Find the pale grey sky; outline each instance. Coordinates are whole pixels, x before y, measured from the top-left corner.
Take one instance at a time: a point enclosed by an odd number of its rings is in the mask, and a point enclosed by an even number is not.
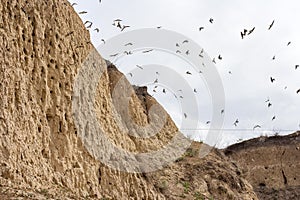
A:
[[[277,0],[269,0],[265,1],[257,0],[248,1],[234,0],[225,1],[211,0],[190,0],[186,1],[156,0],[149,1],[143,0],[104,0],[100,3],[96,0],[82,1],[70,0],[71,3],[78,3],[74,7],[77,12],[85,11],[89,13],[80,16],[84,22],[87,20],[92,21],[91,36],[95,47],[102,43],[101,39],[107,40],[121,33],[119,29],[112,25],[114,19],[123,19],[122,24],[129,25],[128,31],[143,28],[154,28],[161,25],[163,29],[175,31],[186,36],[199,44],[211,58],[216,58],[217,63],[216,65],[223,82],[226,98],[225,117],[223,137],[218,146],[223,147],[240,139],[246,139],[277,130],[282,134],[287,134],[299,129],[300,119],[300,94],[295,94],[300,87],[300,67],[295,71],[295,65],[300,64],[300,2],[296,0],[281,1]],[[200,115],[200,129],[210,128],[205,123],[211,119],[211,108],[210,95],[208,91],[202,90],[205,86],[202,80],[197,81],[187,78],[192,86],[199,90],[198,94]],[[173,65],[181,65],[180,61],[176,61],[168,55],[160,55],[156,54],[149,57],[128,57],[120,62],[120,70],[125,73],[137,64],[142,65],[151,62]],[[183,112],[180,107],[180,103],[168,93],[162,93],[162,88],[158,89],[154,96],[167,110],[179,127],[183,116]],[[241,40],[240,33],[244,28],[249,30],[255,26],[254,32]],[[199,130],[193,137],[199,140],[205,140],[205,131]],[[273,105],[268,109],[266,101],[268,97]],[[269,24],[275,19],[274,27],[268,31]],[[250,130],[257,124],[261,125],[262,129]],[[233,124],[236,119],[240,119],[237,128]],[[189,119],[193,121],[193,114],[187,113]],[[270,80],[271,76],[276,79],[273,84]],[[219,54],[223,57],[222,61],[217,59]],[[197,29],[202,26],[205,28],[201,32]],[[213,24],[209,23],[210,18],[214,19]],[[94,28],[99,28],[100,32],[93,31]],[[275,54],[276,60],[271,59]],[[272,121],[274,114],[277,118]],[[189,134],[187,130],[182,132]],[[286,46],[290,40],[291,44]]]

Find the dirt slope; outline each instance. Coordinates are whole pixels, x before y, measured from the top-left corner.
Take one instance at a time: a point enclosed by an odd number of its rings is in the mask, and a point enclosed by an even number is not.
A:
[[[261,137],[230,146],[225,150],[225,154],[237,163],[243,170],[246,174],[246,178],[252,185],[255,191],[260,199],[300,199],[300,176],[299,172],[300,166],[300,132],[296,132],[296,133],[286,136]]]
[[[103,69],[103,73],[98,82],[95,101],[96,116],[106,135],[114,145],[131,152],[146,152],[160,149],[171,140],[177,132],[177,128],[171,119],[159,105],[154,117],[164,113],[168,116],[166,122],[158,134],[146,139],[139,139],[127,134],[126,129],[130,129],[136,133],[138,129],[132,129],[113,103],[112,96],[116,85],[123,76],[115,67],[107,64],[96,52],[90,41],[89,34],[79,17],[66,0],[34,0],[30,1],[22,0],[0,0],[0,7],[1,14],[0,23],[0,173],[0,195],[1,199],[17,198],[22,199],[84,199],[88,198],[107,199],[178,199],[176,188],[180,186],[182,181],[189,182],[189,186],[185,194],[187,199],[200,198],[193,196],[197,192],[207,197],[238,199],[256,199],[251,186],[241,177],[242,175],[236,167],[216,150],[211,152],[205,159],[201,159],[195,154],[179,161],[160,171],[148,174],[138,173],[128,173],[117,171],[103,164],[92,155],[98,152],[88,150],[79,136],[79,130],[75,127],[72,106],[74,84],[76,77],[84,66],[86,60]],[[132,93],[128,108],[135,123],[141,126],[149,125],[149,109],[157,103],[152,97],[147,94],[145,88],[132,88],[126,79],[121,86],[129,88]],[[162,191],[158,181],[167,178],[174,186]],[[120,128],[119,124],[123,124],[124,129]],[[179,184],[174,183],[179,179]]]

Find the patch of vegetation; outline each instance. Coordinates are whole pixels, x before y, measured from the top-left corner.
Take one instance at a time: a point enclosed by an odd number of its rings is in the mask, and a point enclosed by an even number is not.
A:
[[[198,153],[198,151],[191,148],[188,148],[185,153],[184,155],[190,157],[195,157]]]
[[[275,132],[274,135],[275,136],[279,136],[279,132]]]
[[[167,188],[167,183],[165,180],[155,185],[161,192],[164,192]]]
[[[184,160],[184,157],[180,157],[176,159],[175,162],[179,162]]]
[[[206,198],[199,192],[195,192],[194,197],[196,198],[193,200],[203,200]]]
[[[187,193],[189,192],[190,184],[189,182],[183,182],[182,184],[184,188],[184,193],[188,194]]]
[[[39,191],[38,192],[46,197],[50,197],[50,195],[47,189],[42,189]]]

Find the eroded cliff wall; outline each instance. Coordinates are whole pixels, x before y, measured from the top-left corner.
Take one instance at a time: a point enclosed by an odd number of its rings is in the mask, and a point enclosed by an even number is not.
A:
[[[51,0],[47,1],[35,0],[1,0],[0,7],[1,18],[0,23],[0,166],[0,185],[8,190],[14,188],[26,191],[39,191],[40,195],[56,198],[72,198],[77,199],[86,197],[95,198],[124,199],[165,199],[166,197],[147,176],[147,174],[121,172],[108,167],[95,158],[85,147],[74,122],[74,114],[72,110],[74,83],[83,64],[89,56],[94,64],[103,68],[103,73],[98,83],[95,101],[95,112],[104,132],[113,144],[130,152],[145,152],[159,149],[166,144],[177,132],[177,128],[168,115],[166,122],[160,131],[154,136],[143,140],[129,135],[119,127],[122,120],[113,103],[112,97],[115,85],[123,75],[112,66],[107,67],[107,63],[96,52],[90,41],[89,34],[78,15],[66,0]],[[149,108],[157,102],[147,94],[143,88],[136,88],[136,93],[132,93],[128,108],[135,123],[144,126],[149,124]],[[243,183],[243,187],[235,189],[228,185],[224,193],[218,194],[218,184],[228,184],[215,176],[214,181],[220,183],[200,191],[207,196],[216,196],[220,198],[227,194],[234,198],[241,197],[256,198],[250,185],[233,171],[227,172]],[[223,157],[216,156],[213,151],[206,159],[222,162]],[[174,167],[168,171],[181,170],[189,174],[188,168]],[[160,106],[158,115],[165,111]],[[41,199],[39,196],[27,196],[31,198]],[[224,160],[225,165],[231,166],[230,162]],[[129,83],[125,79],[124,88]],[[128,126],[125,120],[124,127]],[[220,168],[225,166],[216,166]]]

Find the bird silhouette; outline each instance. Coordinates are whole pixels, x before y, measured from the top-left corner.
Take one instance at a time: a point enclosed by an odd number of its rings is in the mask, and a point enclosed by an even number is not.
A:
[[[271,77],[270,78],[272,84],[275,80],[275,78]]]
[[[105,40],[103,39],[100,40],[105,44]]]
[[[124,51],[124,54],[128,55],[132,55],[133,53],[130,51]]]
[[[276,116],[273,116],[272,119],[273,122],[276,118]]]
[[[197,93],[197,91],[198,90],[194,89],[194,93]]]
[[[222,56],[220,54],[218,57],[219,60],[222,60]]]
[[[164,89],[161,91],[164,93],[166,93],[166,90]]]
[[[83,11],[79,12],[79,14],[86,14],[88,12],[86,11]]]
[[[212,122],[208,121],[207,120],[206,124],[210,124]]]
[[[188,71],[186,71],[186,74],[191,75],[192,75],[192,73]]]
[[[269,102],[268,105],[268,107],[271,107],[272,105],[273,104]]]
[[[142,66],[138,65],[135,66],[139,67],[137,68],[144,69]]]
[[[117,28],[123,29],[122,28],[122,27],[120,22],[117,22]]]
[[[187,40],[185,40],[181,43],[185,44],[183,43],[188,43],[190,41]]]
[[[100,28],[95,28],[94,31],[96,31],[98,34],[100,30],[98,29]]]
[[[296,71],[299,67],[299,65],[295,65],[295,69]]]
[[[243,39],[244,39],[244,35],[245,36],[242,31],[241,33],[240,31],[241,37]]]
[[[276,58],[275,54],[272,58],[272,60],[275,60]]]
[[[92,23],[90,23],[89,26],[85,27],[87,28],[88,28],[88,29],[92,27]]]
[[[181,54],[181,51],[179,50],[177,50],[176,53]]]
[[[296,92],[298,95],[300,93],[300,89],[299,88]]]
[[[110,55],[110,57],[117,57],[115,56],[119,55],[119,53],[114,54]]]
[[[91,28],[93,23],[91,21],[87,21],[83,24],[85,25],[89,23],[89,25],[85,28]]]
[[[291,43],[290,40],[287,44],[288,47]]]
[[[199,27],[199,31],[202,31],[204,28],[205,27]]]
[[[254,32],[255,28],[254,26],[248,33],[248,35],[249,35]]]
[[[184,117],[187,118],[187,114],[185,113],[184,112]]]
[[[240,32],[242,40],[243,38],[244,40],[244,35],[245,37],[247,33],[247,29],[245,29],[241,32]]]
[[[142,53],[148,53],[154,50],[155,49],[152,49],[148,50],[142,51]]]
[[[268,96],[268,99],[264,102],[268,103],[266,102],[270,102],[270,98]]]
[[[130,43],[128,43],[123,46],[132,46],[134,44]]]
[[[216,63],[215,58],[214,57],[212,61],[215,65]]]
[[[273,27],[275,20],[273,20],[271,24],[269,26],[268,30],[269,30]]]
[[[125,29],[131,27],[127,25],[123,25],[123,28],[122,26],[121,31],[124,31]]]
[[[158,83],[158,79],[155,79],[154,83]]]
[[[214,19],[212,18],[210,18],[209,21],[211,24],[213,23]]]
[[[72,3],[71,6],[79,5],[77,3]]]
[[[187,50],[185,54],[188,55],[190,54],[189,50]]]
[[[237,118],[233,125],[236,126],[238,125],[239,121]]]
[[[254,130],[257,128],[261,128],[261,126],[260,125],[256,125],[253,127],[253,131]]]
[[[223,108],[221,111],[221,114],[224,114],[225,110]]]
[[[143,70],[143,67],[138,65],[136,65],[137,67]]]

